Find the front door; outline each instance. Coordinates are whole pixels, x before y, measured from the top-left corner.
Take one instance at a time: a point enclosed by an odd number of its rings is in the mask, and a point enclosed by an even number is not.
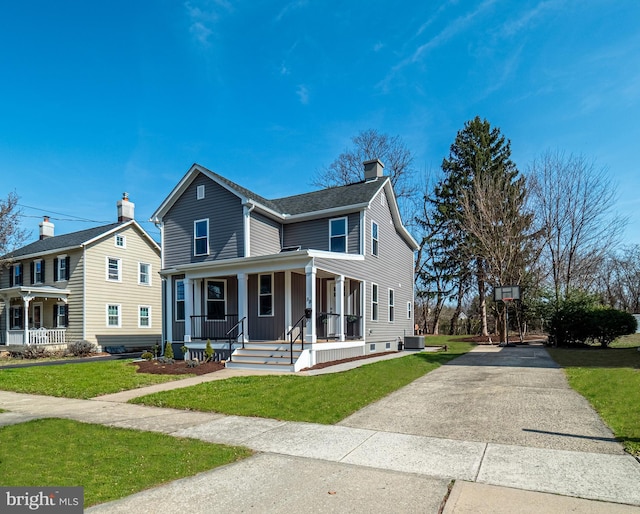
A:
[[[336,313],[336,280],[327,281],[327,311],[330,315],[327,316],[326,325],[327,333],[327,337],[335,337],[338,331],[338,323],[339,319],[338,316],[334,316],[330,314]]]
[[[38,329],[42,327],[42,315],[43,303],[33,303],[32,312],[32,329]]]

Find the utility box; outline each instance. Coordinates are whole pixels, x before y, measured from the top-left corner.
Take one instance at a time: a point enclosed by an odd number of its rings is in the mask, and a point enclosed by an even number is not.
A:
[[[421,350],[425,348],[424,336],[405,336],[404,341],[404,350]]]

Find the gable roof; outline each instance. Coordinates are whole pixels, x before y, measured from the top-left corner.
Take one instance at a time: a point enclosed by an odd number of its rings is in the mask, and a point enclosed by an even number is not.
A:
[[[136,221],[131,220],[123,223],[118,222],[106,225],[51,237],[36,241],[6,254],[3,258],[13,259],[28,256],[51,253],[59,250],[77,248],[101,238],[119,229],[132,225],[136,226],[153,244],[159,251],[159,246]]]

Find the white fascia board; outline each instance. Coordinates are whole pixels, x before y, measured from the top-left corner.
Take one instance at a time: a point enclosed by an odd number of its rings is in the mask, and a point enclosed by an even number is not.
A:
[[[318,250],[308,250],[310,257],[338,260],[357,261],[364,261],[364,254],[351,254],[338,252],[334,252]]]
[[[93,243],[105,238],[110,235],[114,234],[131,225],[135,223],[137,226],[137,224],[134,220],[130,220],[117,226],[110,230],[82,243],[80,246],[84,247],[92,244]]]
[[[386,202],[389,206],[393,220],[397,230],[412,248],[413,251],[416,251],[420,248],[418,243],[404,226],[400,215],[395,194],[389,178],[387,177],[381,187],[372,198],[366,207],[370,208],[373,202],[381,192],[383,188],[391,197],[393,201]]]
[[[78,249],[82,247],[82,245],[73,246],[58,248],[51,250],[22,255],[17,257],[13,257],[7,260],[18,263],[22,261],[41,258],[41,257],[50,255],[61,254],[69,252]]]
[[[354,212],[356,212],[368,207],[371,203],[362,203],[360,204],[355,204],[339,207],[330,208],[317,211],[301,213],[302,214],[291,215],[285,214],[285,222],[290,223],[312,219],[321,218]]]

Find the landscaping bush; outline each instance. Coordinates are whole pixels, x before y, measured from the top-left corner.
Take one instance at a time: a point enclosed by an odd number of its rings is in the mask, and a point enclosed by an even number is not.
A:
[[[152,360],[154,357],[153,353],[149,352],[151,351],[146,351],[141,354],[141,358],[148,361]]]
[[[81,357],[85,357],[96,352],[97,350],[97,346],[89,341],[83,340],[79,340],[72,343],[68,344],[67,349],[67,354],[74,356]]]
[[[205,362],[209,362],[211,361],[214,354],[214,351],[211,345],[211,342],[208,338],[204,352],[205,356]]]
[[[165,347],[164,358],[173,360],[174,358],[174,354],[171,342],[167,341]]]
[[[624,311],[613,309],[596,308],[573,302],[566,302],[551,317],[549,328],[550,340],[558,346],[567,346],[576,344],[599,343],[602,347],[606,347],[618,337],[634,333],[637,327],[637,323],[634,316]]]
[[[31,345],[25,346],[21,353],[21,358],[26,359],[31,359],[46,358],[50,356],[50,355],[46,347]]]
[[[637,329],[637,322],[634,316],[628,312],[614,309],[599,309],[591,312],[591,316],[590,325],[592,325],[592,334],[591,336],[593,340],[599,342],[602,347],[606,347],[619,337],[635,333]]]

